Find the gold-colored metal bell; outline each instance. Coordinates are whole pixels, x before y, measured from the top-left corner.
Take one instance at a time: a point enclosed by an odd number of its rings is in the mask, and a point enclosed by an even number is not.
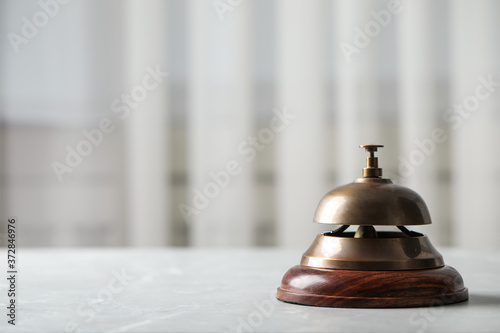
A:
[[[378,159],[374,154],[383,145],[360,145],[370,154],[367,158],[367,164],[363,171],[363,177],[355,179],[353,183],[341,186],[329,192],[321,199],[313,219],[316,223],[340,225],[336,230],[319,234],[311,246],[303,255],[299,266],[295,266],[286,273],[278,292],[278,298],[287,302],[309,305],[344,307],[393,307],[437,305],[432,303],[440,300],[442,304],[449,304],[467,300],[468,292],[459,273],[450,266],[445,266],[442,255],[434,248],[427,236],[417,232],[408,230],[405,226],[431,224],[431,219],[429,211],[423,199],[413,190],[393,183],[390,179],[382,178],[382,170],[378,165]],[[396,231],[377,231],[376,226],[394,226]],[[350,225],[358,226],[356,232],[346,232]]]
[[[353,183],[339,187],[329,192],[321,199],[313,219],[315,223],[343,225],[338,230],[318,235],[315,241],[302,257],[301,265],[320,268],[357,269],[364,270],[402,270],[440,267],[444,265],[442,257],[425,235],[408,230],[403,226],[431,224],[431,218],[424,200],[413,190],[393,183],[390,179],[382,178],[382,169],[378,167],[378,158],[373,155],[381,145],[361,145],[371,154],[367,159],[367,166],[363,170],[363,178],[357,178]],[[373,226],[397,226],[402,232],[377,232]],[[355,233],[343,232],[351,225],[360,225]]]

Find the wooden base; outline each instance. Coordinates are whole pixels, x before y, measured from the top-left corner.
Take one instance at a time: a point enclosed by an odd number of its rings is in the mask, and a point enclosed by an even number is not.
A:
[[[294,266],[284,276],[280,287],[277,293],[277,298],[285,302],[306,305],[328,307],[363,308],[419,307],[436,306],[461,302],[468,300],[468,290],[464,286],[463,280],[458,271],[449,266],[431,269],[396,271],[366,271],[322,269],[303,266]]]

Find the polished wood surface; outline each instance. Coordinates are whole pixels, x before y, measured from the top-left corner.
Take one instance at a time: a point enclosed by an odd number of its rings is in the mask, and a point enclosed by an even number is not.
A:
[[[459,273],[453,268],[449,266],[431,269],[396,271],[369,271],[347,270],[321,269],[298,265],[293,267],[285,274],[277,294],[278,299],[286,302],[306,305],[330,307],[350,307],[371,308],[436,306],[461,302],[468,299],[468,292]]]

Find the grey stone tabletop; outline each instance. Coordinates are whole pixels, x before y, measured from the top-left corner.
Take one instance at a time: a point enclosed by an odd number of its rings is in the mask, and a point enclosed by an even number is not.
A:
[[[384,309],[345,309],[312,307],[289,304],[275,300],[276,290],[285,271],[299,262],[303,249],[292,250],[276,249],[166,249],[21,249],[18,254],[18,269],[16,291],[16,313],[15,326],[8,323],[9,281],[3,278],[0,283],[0,301],[3,314],[0,321],[0,332],[500,332],[500,252],[471,251],[440,248],[446,263],[456,268],[462,274],[471,297],[468,302],[453,305],[429,308]]]

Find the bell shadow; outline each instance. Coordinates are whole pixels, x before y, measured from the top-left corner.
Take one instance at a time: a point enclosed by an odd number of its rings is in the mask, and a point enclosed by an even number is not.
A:
[[[495,306],[500,307],[500,295],[493,295],[479,294],[471,293],[470,292],[468,301],[458,303],[449,305],[446,306],[449,307],[457,307],[478,306],[490,306],[488,307]]]
[[[500,307],[500,295],[493,295],[477,294],[471,293],[469,296],[469,302],[468,300],[469,305],[476,306],[496,306]]]

